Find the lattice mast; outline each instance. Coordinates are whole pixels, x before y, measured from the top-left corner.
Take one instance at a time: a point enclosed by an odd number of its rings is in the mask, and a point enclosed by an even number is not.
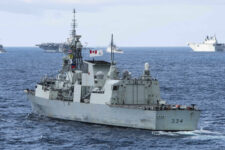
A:
[[[73,56],[72,61],[72,67],[70,67],[74,70],[80,70],[82,67],[83,62],[82,55],[82,47],[83,47],[80,41],[81,35],[77,35],[76,32],[76,21],[75,16],[76,12],[74,8],[73,12],[74,16],[73,15],[72,30],[71,38],[72,38],[71,42],[70,47],[72,51]]]
[[[76,21],[75,16],[76,12],[74,8],[73,12],[73,16],[72,25],[72,30],[71,37],[74,38],[75,38],[76,34]]]

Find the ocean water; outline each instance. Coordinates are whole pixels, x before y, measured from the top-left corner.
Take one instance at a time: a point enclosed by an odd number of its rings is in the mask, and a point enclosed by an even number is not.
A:
[[[23,90],[27,88],[34,88],[35,84],[45,75],[54,76],[56,75],[61,66],[63,54],[57,53],[44,53],[41,49],[35,48],[19,48],[15,47],[5,49],[9,52],[0,55],[0,149],[92,149],[102,150],[111,149],[152,149],[156,150],[167,149],[181,149],[185,150],[194,149],[225,149],[225,76],[225,53],[200,53],[192,52],[189,48],[181,47],[168,47],[156,48],[152,47],[140,48],[124,48],[125,53],[122,55],[117,54],[115,57],[118,67],[122,71],[127,69],[132,72],[132,77],[137,77],[142,74],[145,62],[150,63],[151,75],[159,80],[161,91],[161,97],[169,103],[176,104],[196,104],[202,110],[198,130],[190,132],[169,132],[155,131],[90,124],[49,118],[31,113],[31,107]],[[107,54],[104,56],[95,59],[100,59],[109,60],[110,56]],[[86,50],[83,57],[89,60]]]

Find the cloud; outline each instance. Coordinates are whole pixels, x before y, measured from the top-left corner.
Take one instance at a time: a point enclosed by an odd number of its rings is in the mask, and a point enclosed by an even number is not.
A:
[[[112,0],[45,0],[44,2],[46,3],[51,3],[66,4],[90,4],[88,5],[93,4],[107,3],[111,1]],[[42,0],[20,0],[21,2],[30,3],[43,3],[43,2]]]
[[[118,45],[127,45],[131,44],[136,45],[173,45],[185,43],[185,39],[189,36],[189,39],[194,40],[191,38],[202,36],[207,33],[219,33],[224,36],[223,30],[225,23],[221,18],[221,14],[224,14],[224,1],[214,0],[215,1],[207,0],[196,0],[125,0],[6,0],[0,0],[0,17],[4,24],[0,24],[1,37],[5,39],[9,45],[35,45],[33,44],[49,41],[63,41],[69,33],[70,25],[72,17],[72,9],[76,9],[78,13],[77,17],[78,23],[78,33],[84,35],[81,40],[86,41],[91,45],[103,45],[109,42],[108,41],[109,33],[115,33],[116,38]]]
[[[61,11],[70,11],[75,8],[78,12],[98,12],[104,9],[108,9],[110,6],[111,8],[115,7],[126,6],[126,7],[131,6],[139,7],[142,6],[146,7],[147,6],[151,7],[157,5],[157,6],[161,6],[165,5],[167,6],[176,5],[177,7],[186,5],[190,5],[195,6],[193,5],[206,6],[225,5],[225,1],[219,0],[204,0],[204,4],[202,0],[182,0],[184,1],[176,0],[156,0],[158,1],[152,0],[6,0],[0,0],[0,7],[1,5],[0,13],[1,11],[19,14],[34,15],[43,15],[47,11],[55,10],[60,12]]]
[[[4,11],[12,13],[20,13],[25,14],[40,15],[49,10],[70,11],[74,8],[78,9],[79,12],[94,12],[99,11],[105,8],[111,7],[124,6],[149,6],[160,5],[158,6],[165,5],[217,5],[224,5],[225,1],[219,0],[213,0],[215,1],[208,0],[204,0],[204,4],[202,0],[182,0],[184,1],[176,0],[157,0],[159,1],[151,0],[6,0],[1,0],[0,3],[1,9],[0,11]]]
[[[87,11],[87,12],[99,10],[104,6],[106,6],[114,2],[111,0],[44,0],[46,1],[40,0],[9,0],[5,1],[0,1],[0,5],[1,7],[0,11],[8,12],[13,13],[31,14],[35,14],[36,15],[41,14],[45,11],[52,10],[57,10],[61,11],[62,10],[66,10],[71,11],[71,9],[76,8],[80,10],[81,11]]]

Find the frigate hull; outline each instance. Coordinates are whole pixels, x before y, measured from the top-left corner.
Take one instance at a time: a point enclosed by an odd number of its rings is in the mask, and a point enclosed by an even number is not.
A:
[[[197,129],[198,118],[199,120],[200,111],[196,110],[145,110],[137,108],[124,108],[116,106],[105,105],[101,104],[88,104],[76,102],[63,101],[59,100],[50,100],[33,96],[33,95],[29,94],[28,97],[31,103],[33,113],[35,113],[49,117],[68,120],[72,120],[90,123],[127,127],[153,130],[172,131],[189,131]]]

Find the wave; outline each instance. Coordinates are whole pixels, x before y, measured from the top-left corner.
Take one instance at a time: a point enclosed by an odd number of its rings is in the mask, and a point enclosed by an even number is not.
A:
[[[177,137],[181,137],[191,139],[204,140],[215,139],[219,139],[225,141],[225,134],[221,133],[218,131],[204,130],[206,129],[200,128],[199,130],[191,131],[182,131],[174,132],[158,131],[153,131],[152,134],[158,136],[162,136]]]

